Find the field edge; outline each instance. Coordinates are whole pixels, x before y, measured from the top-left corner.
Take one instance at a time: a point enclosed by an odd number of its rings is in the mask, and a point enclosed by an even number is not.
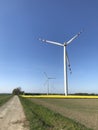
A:
[[[81,130],[93,130],[89,128],[88,128],[80,123],[73,120],[67,117],[65,117],[58,113],[56,113],[49,109],[41,105],[39,105],[35,103],[34,103],[30,100],[26,98],[24,98],[20,96],[20,100],[22,104],[26,115],[28,120],[29,120],[29,121],[31,125],[31,127],[33,127],[35,126],[32,126],[33,121],[34,122],[34,118],[36,118],[35,120],[37,120],[41,122],[37,123],[41,125],[42,129],[38,127],[40,127],[41,126],[36,126],[37,129],[40,130],[47,130],[45,129],[50,130],[50,129],[53,130],[58,130],[58,127],[57,129],[53,128],[54,124],[46,119],[47,118],[43,116],[45,112],[46,113],[49,115],[50,115],[51,115],[52,112],[52,116],[55,115],[55,117],[57,116],[58,117],[56,120],[60,118],[62,119],[67,121],[67,123],[66,130],[70,129],[73,130],[78,130],[76,129]],[[63,130],[64,130],[64,126],[63,125]],[[70,125],[72,128],[69,128]],[[43,113],[42,115],[39,113]],[[54,117],[53,118],[53,120],[55,120]],[[49,113],[46,112],[50,112],[50,114]],[[58,122],[59,123],[61,124],[62,123]],[[33,128],[29,129],[32,130],[32,129]],[[34,106],[34,110],[33,108]],[[44,115],[46,116],[48,116],[46,115]],[[33,116],[33,118],[31,117]],[[49,116],[48,118],[50,118]],[[31,115],[32,113],[32,116]]]

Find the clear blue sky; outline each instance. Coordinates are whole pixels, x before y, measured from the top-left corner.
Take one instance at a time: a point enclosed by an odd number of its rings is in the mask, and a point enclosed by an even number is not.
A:
[[[39,37],[63,43],[63,42],[67,41],[84,28],[84,32],[67,47],[72,69],[72,75],[70,75],[68,71],[69,87],[69,93],[82,92],[94,93],[98,93],[98,33],[98,0],[0,0],[0,92],[12,92],[13,89],[19,86],[26,92],[47,92],[46,79],[44,72],[46,72],[49,77],[55,77],[56,79],[50,81],[50,92],[57,92],[62,93],[64,92],[63,79],[63,48],[53,45],[41,43],[38,39]]]

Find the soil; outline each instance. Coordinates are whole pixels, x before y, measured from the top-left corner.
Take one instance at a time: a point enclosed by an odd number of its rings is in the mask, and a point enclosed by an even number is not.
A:
[[[18,97],[19,96],[15,96],[11,99],[1,107],[0,108],[0,130],[29,130],[28,127],[28,123],[25,116],[22,106]]]
[[[75,121],[85,125],[86,127],[91,128],[95,130],[98,130],[98,99],[31,99],[32,101],[36,103],[44,106],[56,112],[56,113],[60,113],[62,115],[71,119],[75,120]]]

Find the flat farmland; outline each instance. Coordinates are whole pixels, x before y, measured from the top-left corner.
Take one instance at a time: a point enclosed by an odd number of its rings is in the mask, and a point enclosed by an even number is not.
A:
[[[7,94],[0,94],[0,107],[2,105],[9,100],[12,96],[13,95]]]
[[[48,99],[42,98],[44,99],[39,98],[39,99],[30,98],[32,101],[33,102],[44,106],[56,112],[56,113],[60,113],[62,115],[82,124],[89,128],[91,128],[95,130],[98,130],[98,99]]]

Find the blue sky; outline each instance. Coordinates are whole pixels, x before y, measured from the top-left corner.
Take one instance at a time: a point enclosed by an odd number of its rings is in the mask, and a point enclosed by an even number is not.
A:
[[[39,37],[63,43],[63,42],[67,41],[80,31],[83,29],[83,33],[68,46],[67,45],[67,49],[72,69],[72,75],[70,75],[68,71],[69,87],[69,93],[83,92],[94,93],[98,93],[98,78],[97,80],[98,74],[98,43],[98,35],[97,37],[98,31],[98,1],[96,0],[52,0],[0,0],[0,92],[12,92],[13,89],[20,86],[25,92],[47,92],[47,88],[46,79],[44,72],[46,72],[49,77],[54,77],[57,79],[50,80],[50,92],[56,92],[62,93],[64,92],[63,79],[63,48],[53,45],[41,43],[38,39]]]

